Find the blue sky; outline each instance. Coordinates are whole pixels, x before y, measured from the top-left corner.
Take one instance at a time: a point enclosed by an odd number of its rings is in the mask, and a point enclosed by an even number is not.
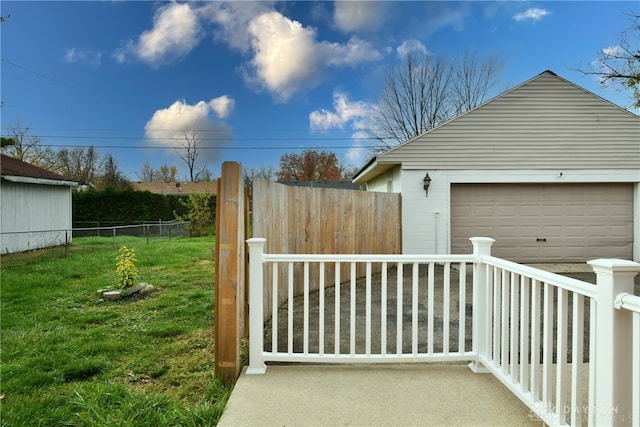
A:
[[[596,77],[583,75],[573,69],[588,68],[602,50],[617,46],[620,32],[632,24],[628,14],[640,13],[639,2],[587,1],[555,2],[520,1],[470,2],[436,1],[412,2],[184,2],[119,1],[105,2],[1,1],[0,14],[11,17],[1,24],[1,116],[3,133],[18,120],[46,144],[56,148],[94,145],[102,154],[113,153],[121,170],[133,181],[147,159],[156,168],[162,165],[176,165],[182,178],[189,172],[173,148],[187,131],[195,129],[208,147],[200,158],[216,176],[223,161],[240,161],[244,167],[278,166],[280,156],[308,148],[333,150],[344,163],[360,167],[366,159],[368,142],[361,132],[371,126],[369,119],[388,67],[398,63],[403,48],[409,46],[454,59],[468,50],[478,56],[497,55],[502,68],[491,96],[521,83],[548,69],[612,102],[631,110],[631,95],[614,87],[603,88]]]

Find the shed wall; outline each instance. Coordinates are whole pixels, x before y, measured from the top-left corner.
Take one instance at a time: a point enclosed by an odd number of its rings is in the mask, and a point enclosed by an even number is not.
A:
[[[66,186],[54,186],[19,183],[15,183],[3,180],[0,184],[0,230],[2,234],[2,253],[12,253],[64,244],[66,230],[69,240],[72,226],[72,197],[71,188]]]

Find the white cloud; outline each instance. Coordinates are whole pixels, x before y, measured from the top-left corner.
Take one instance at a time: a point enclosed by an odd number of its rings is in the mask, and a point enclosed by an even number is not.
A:
[[[385,11],[385,5],[383,2],[371,1],[336,1],[334,4],[334,23],[337,28],[344,33],[360,31],[372,31],[377,29],[382,25]]]
[[[429,52],[425,45],[419,41],[415,39],[408,39],[403,42],[396,50],[397,56],[400,58],[405,58],[408,54],[413,53],[423,54],[424,55],[429,54]]]
[[[141,61],[155,67],[174,59],[182,57],[189,53],[202,39],[203,33],[196,11],[187,3],[170,3],[159,8],[155,14],[153,28],[142,33],[136,42],[130,41],[123,47],[115,51],[113,55],[117,62],[124,62],[129,55],[133,55]]]
[[[94,66],[101,66],[102,54],[101,52],[88,49],[82,49],[73,47],[67,50],[65,57],[65,61],[69,63],[87,63]]]
[[[216,114],[218,118],[223,119],[229,116],[235,105],[235,100],[234,100],[226,95],[216,98],[212,99],[209,103],[209,105]]]
[[[537,21],[550,14],[550,12],[545,9],[535,8],[531,8],[523,12],[519,13],[513,16],[513,18],[516,22],[525,21]]]
[[[233,137],[229,126],[222,122],[212,119],[212,114],[220,115],[217,109],[223,112],[229,111],[220,107],[223,97],[213,99],[208,102],[200,101],[193,105],[188,104],[184,101],[177,101],[166,108],[157,110],[145,126],[145,136],[155,143],[170,148],[180,147],[186,136],[194,136],[201,141],[201,152],[203,160],[215,160],[219,153],[219,148],[223,148],[231,142]]]
[[[617,45],[613,46],[610,46],[602,49],[602,53],[607,57],[612,57],[614,58],[622,56],[624,54],[624,50],[621,46]]]
[[[375,105],[362,101],[351,101],[346,93],[336,90],[333,95],[333,111],[322,109],[316,110],[310,113],[309,117],[310,123],[310,127],[312,131],[326,131],[334,129],[342,130],[348,127],[355,132],[350,136],[354,140],[353,145],[348,151],[346,155],[347,159],[353,164],[360,164],[365,160],[369,150],[363,146],[362,139],[370,138],[370,134],[366,131],[372,127],[372,117],[375,109]]]
[[[371,117],[375,106],[372,104],[362,101],[353,101],[349,100],[348,95],[341,91],[334,91],[333,98],[333,105],[334,111],[323,109],[316,110],[310,113],[310,128],[314,131],[324,131],[334,129],[343,129],[346,124],[350,123],[354,129],[367,129]]]
[[[246,53],[250,51],[251,43],[251,36],[247,30],[251,21],[258,16],[273,11],[272,2],[264,1],[250,2],[252,1],[233,1],[229,2],[219,1],[215,1],[207,3],[198,9],[198,14],[204,19],[216,25],[219,30],[213,35],[216,39],[239,51]]]
[[[246,75],[247,80],[255,82],[264,87],[282,101],[286,101],[295,93],[316,85],[320,80],[326,66],[351,66],[362,62],[379,60],[383,56],[367,42],[353,38],[346,44],[317,41],[315,29],[307,27],[276,12],[272,11],[258,16],[250,22],[248,30],[250,35],[253,57],[250,62],[252,72]]]

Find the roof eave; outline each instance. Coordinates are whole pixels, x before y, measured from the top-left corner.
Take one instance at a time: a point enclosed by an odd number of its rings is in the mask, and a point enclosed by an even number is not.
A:
[[[30,177],[11,175],[2,175],[2,179],[12,182],[18,183],[35,184],[44,185],[63,186],[74,187],[78,186],[78,182],[63,180],[56,180],[41,178]]]

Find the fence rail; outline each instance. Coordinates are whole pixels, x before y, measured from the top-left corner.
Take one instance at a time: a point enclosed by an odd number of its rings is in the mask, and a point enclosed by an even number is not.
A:
[[[247,373],[257,374],[266,372],[266,362],[376,363],[469,361],[472,371],[491,373],[519,398],[545,423],[555,425],[600,425],[639,424],[640,418],[640,297],[633,295],[633,278],[640,270],[640,264],[621,260],[595,260],[589,262],[596,273],[597,285],[527,267],[491,256],[492,238],[472,238],[473,254],[433,256],[399,255],[334,255],[264,254],[265,238],[248,239],[250,255],[250,361]],[[302,296],[296,295],[293,270],[302,270]],[[286,278],[286,304],[279,306],[282,272]],[[265,325],[264,314],[265,297],[275,313]],[[364,278],[356,274],[356,264],[364,265]],[[311,284],[311,270],[317,270],[318,283]],[[380,275],[372,274],[374,264],[380,264]],[[345,276],[340,273],[346,263],[349,273]],[[380,338],[380,345],[372,345],[373,337]],[[379,315],[379,328],[372,322]],[[310,290],[318,288],[317,297]]]
[[[87,250],[108,246],[115,248],[123,244],[148,244],[153,240],[174,238],[188,235],[187,227],[188,223],[176,221],[161,221],[157,222],[147,222],[139,224],[104,227],[95,227],[77,228],[62,230],[53,230],[18,232],[0,232],[0,250],[2,266],[7,267],[34,263],[47,258],[62,258],[67,256],[70,248],[74,247],[73,242],[83,241],[82,249]]]

